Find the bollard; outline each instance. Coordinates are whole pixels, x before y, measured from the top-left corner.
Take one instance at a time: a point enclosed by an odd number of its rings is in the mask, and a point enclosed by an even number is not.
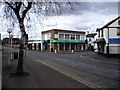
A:
[[[55,48],[55,54],[57,52]]]
[[[72,53],[74,53],[74,50],[72,50]]]

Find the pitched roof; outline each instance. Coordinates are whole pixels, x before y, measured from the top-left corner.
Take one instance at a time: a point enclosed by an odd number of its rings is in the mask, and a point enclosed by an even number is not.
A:
[[[118,16],[118,17],[109,22],[101,28],[97,28],[97,32],[98,31],[102,29],[107,27],[117,20],[120,19],[120,16]]]

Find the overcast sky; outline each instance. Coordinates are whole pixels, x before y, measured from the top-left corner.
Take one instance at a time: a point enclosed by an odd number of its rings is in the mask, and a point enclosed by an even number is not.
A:
[[[74,10],[63,8],[62,9],[62,14],[59,16],[54,15],[54,14],[46,19],[42,19],[37,17],[37,16],[31,14],[33,18],[31,19],[31,23],[33,26],[33,28],[31,30],[26,28],[26,31],[29,35],[29,39],[33,39],[37,40],[41,38],[40,36],[41,31],[47,30],[55,28],[61,29],[74,30],[85,31],[90,30],[88,31],[95,32],[96,30],[96,28],[100,28],[101,27],[110,21],[118,17],[118,2],[79,2],[78,1],[79,5],[74,6]],[[7,20],[6,21],[1,18],[3,17],[0,17],[0,31],[2,34],[2,38],[8,37],[7,28],[9,28],[9,26],[6,26],[6,24],[3,25],[3,23],[7,23],[11,24],[11,22]],[[19,28],[16,26],[13,31],[14,37],[18,37],[20,35]],[[2,14],[2,6],[0,6],[0,14]],[[28,24],[27,21],[26,23]]]

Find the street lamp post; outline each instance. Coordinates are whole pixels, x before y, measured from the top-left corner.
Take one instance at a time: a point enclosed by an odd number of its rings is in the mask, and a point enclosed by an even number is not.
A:
[[[11,56],[10,60],[12,60],[12,41],[13,35],[11,33],[10,37],[11,39]]]
[[[9,48],[10,46],[10,34],[12,33],[12,29],[10,28],[9,27],[7,31],[9,34]],[[10,62],[11,56],[9,60],[8,58],[8,65],[10,65]],[[9,52],[9,54],[10,54],[10,53]]]

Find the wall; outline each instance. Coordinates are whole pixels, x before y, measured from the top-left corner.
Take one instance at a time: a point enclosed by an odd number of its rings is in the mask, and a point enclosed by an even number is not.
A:
[[[117,39],[120,38],[120,35],[117,35],[117,28],[118,26],[117,26],[118,25],[117,22],[113,23],[112,25],[109,26],[109,39]],[[109,42],[109,52],[110,54],[120,54],[120,51],[119,50],[120,50],[120,44],[118,44],[116,43],[116,44],[112,44]],[[104,38],[106,40],[106,45],[105,46],[108,46],[107,42],[108,43],[108,28],[105,28],[103,31],[104,31]],[[105,54],[108,53],[106,52],[106,47],[104,49],[105,52],[104,52]],[[110,28],[110,26],[113,27],[114,26],[114,28]],[[116,26],[116,29],[115,26]],[[116,24],[117,24],[117,25]]]

